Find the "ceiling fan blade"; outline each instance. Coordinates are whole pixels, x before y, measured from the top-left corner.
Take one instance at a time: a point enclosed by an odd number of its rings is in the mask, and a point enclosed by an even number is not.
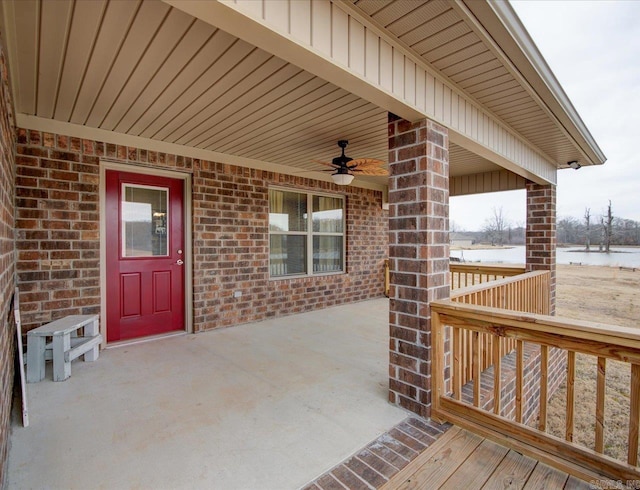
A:
[[[366,166],[367,167],[379,167],[385,164],[385,162],[376,159],[368,158],[362,158],[351,160],[348,164],[350,167],[354,165],[360,167]]]
[[[353,169],[353,172],[357,172],[358,175],[381,176],[388,176],[389,174],[387,170],[379,167],[363,168],[358,167],[358,168]]]

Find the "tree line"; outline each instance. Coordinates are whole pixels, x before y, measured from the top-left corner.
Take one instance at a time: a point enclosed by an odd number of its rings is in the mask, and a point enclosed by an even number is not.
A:
[[[557,238],[558,244],[583,244],[586,250],[597,249],[608,253],[610,245],[627,246],[640,246],[640,222],[615,216],[612,210],[611,200],[606,211],[602,216],[592,216],[590,208],[586,208],[582,219],[571,217],[562,217],[557,220]]]
[[[557,244],[583,245],[586,250],[595,250],[608,252],[611,245],[624,246],[640,246],[640,222],[615,216],[612,207],[610,200],[606,212],[601,215],[595,215],[587,207],[582,218],[567,216],[557,218]],[[473,232],[462,232],[464,236],[472,239],[476,242],[500,246],[505,245],[524,245],[526,230],[524,224],[520,223],[515,224],[508,220],[502,208],[493,208],[491,216],[487,218],[481,231]],[[455,236],[457,231],[454,224],[451,230]]]

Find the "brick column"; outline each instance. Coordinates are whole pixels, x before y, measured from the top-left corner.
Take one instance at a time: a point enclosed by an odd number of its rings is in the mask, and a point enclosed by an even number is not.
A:
[[[526,250],[526,272],[538,270],[551,270],[551,289],[550,294],[551,304],[550,312],[555,315],[556,283],[556,185],[543,185],[530,182],[526,183],[527,201]]]
[[[389,113],[389,241],[390,273],[390,381],[389,401],[424,417],[430,416],[431,394],[431,328],[429,303],[434,299],[448,299],[450,292],[449,269],[449,193],[448,130],[429,120],[411,123]]]

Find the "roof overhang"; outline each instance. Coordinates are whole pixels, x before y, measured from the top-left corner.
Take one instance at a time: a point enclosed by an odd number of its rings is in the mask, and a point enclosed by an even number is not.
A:
[[[147,148],[170,147],[172,151],[224,162],[327,179],[313,159],[328,161],[337,154],[336,140],[350,139],[349,156],[387,159],[387,111],[411,120],[429,117],[450,129],[452,178],[477,175],[476,182],[505,171],[533,181],[555,183],[555,171],[571,159],[586,165],[604,162],[604,157],[508,4],[485,2],[423,2],[350,0],[354,3],[325,0],[286,2],[263,0],[244,2],[176,0],[135,2],[50,0],[4,1],[0,9],[0,24],[6,42],[18,124],[34,128],[52,128]],[[360,178],[355,183],[383,189],[385,178]],[[400,33],[398,27],[409,22],[411,27]],[[509,177],[503,182],[523,182]]]

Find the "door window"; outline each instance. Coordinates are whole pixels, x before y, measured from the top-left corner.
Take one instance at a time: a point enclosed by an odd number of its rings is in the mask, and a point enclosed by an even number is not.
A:
[[[121,248],[123,257],[139,257],[168,256],[168,206],[169,192],[168,188],[123,184],[121,208]]]

